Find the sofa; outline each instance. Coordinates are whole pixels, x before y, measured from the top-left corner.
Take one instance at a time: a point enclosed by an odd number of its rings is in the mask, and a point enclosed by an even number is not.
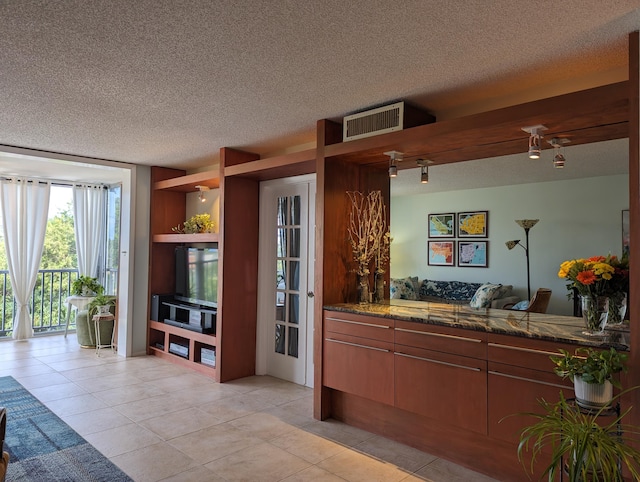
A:
[[[390,284],[390,299],[398,299],[415,300],[440,303],[466,305],[476,308],[494,308],[501,309],[507,304],[514,304],[520,301],[519,297],[512,295],[512,285],[505,285],[493,283],[477,283],[458,281],[442,281],[426,279],[420,281],[418,277],[408,277],[406,278],[392,278]]]

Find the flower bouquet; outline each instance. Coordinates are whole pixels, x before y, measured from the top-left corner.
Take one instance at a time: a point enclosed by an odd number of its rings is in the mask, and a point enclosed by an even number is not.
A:
[[[584,334],[593,335],[602,333],[607,322],[609,297],[612,293],[614,275],[618,261],[617,257],[610,255],[606,257],[600,256],[566,261],[561,264],[558,276],[568,280],[567,289],[570,290],[569,297],[572,297],[574,287],[581,296],[583,316],[587,330]]]

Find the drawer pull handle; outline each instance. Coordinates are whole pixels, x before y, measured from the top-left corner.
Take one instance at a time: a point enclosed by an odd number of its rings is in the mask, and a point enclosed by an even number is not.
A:
[[[391,326],[383,325],[379,325],[371,323],[360,322],[330,317],[327,317],[326,320],[330,320],[343,323],[355,324],[356,325],[371,327],[376,328],[389,329],[390,327]]]
[[[512,346],[489,342],[487,346],[506,349],[516,351],[539,354],[543,355],[556,356],[560,354],[557,352],[552,352],[541,350],[519,347]]]
[[[402,356],[408,358],[429,362],[443,365],[478,372],[482,371],[480,368],[472,367],[456,364],[441,361],[407,354],[400,352],[394,352],[395,355]]]
[[[451,339],[455,339],[460,341],[464,341],[476,343],[481,343],[483,340],[469,338],[453,335],[420,331],[400,328],[395,328],[396,331],[430,336],[447,338]]]
[[[570,389],[573,387],[569,386],[545,382],[533,379],[507,374],[495,371],[488,371],[488,374],[498,376],[519,380],[527,382],[531,382],[535,383],[563,389]]]
[[[325,341],[341,344],[355,347],[384,352],[390,352],[390,350],[381,348],[363,345],[344,341],[328,338],[326,338]]]

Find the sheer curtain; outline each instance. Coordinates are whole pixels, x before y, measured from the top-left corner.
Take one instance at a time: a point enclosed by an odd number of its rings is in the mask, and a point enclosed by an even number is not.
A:
[[[19,340],[33,337],[33,330],[28,305],[30,296],[34,289],[41,259],[47,222],[50,188],[49,182],[19,178],[0,179],[0,190],[5,246],[7,254],[8,268],[16,304],[13,323],[13,338]]]
[[[102,252],[106,229],[105,211],[106,201],[106,191],[103,186],[95,185],[75,185],[73,189],[73,200],[75,235],[77,253],[79,276],[98,277],[99,258]]]

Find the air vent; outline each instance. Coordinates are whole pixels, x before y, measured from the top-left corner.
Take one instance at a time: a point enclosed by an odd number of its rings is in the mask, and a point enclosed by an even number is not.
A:
[[[399,102],[389,105],[344,117],[343,124],[343,141],[353,140],[382,134],[402,130],[406,128],[429,123],[434,122],[435,118],[426,112],[417,109],[403,102]]]

